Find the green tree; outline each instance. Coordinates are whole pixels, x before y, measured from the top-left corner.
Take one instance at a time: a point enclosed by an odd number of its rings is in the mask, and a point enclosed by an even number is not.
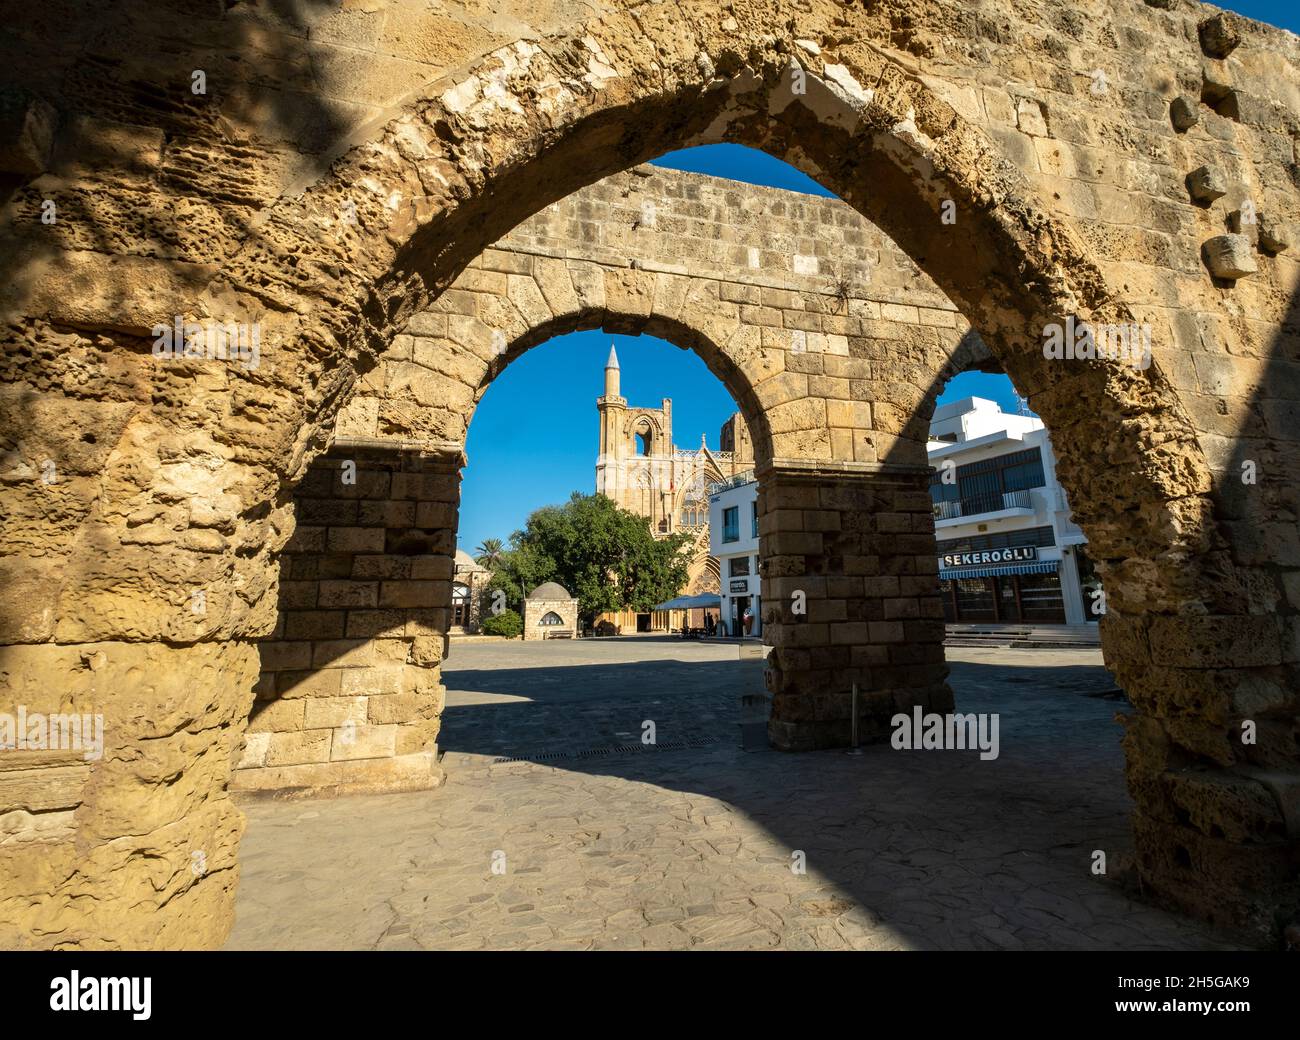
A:
[[[475,561],[480,565],[486,567],[490,570],[496,570],[501,564],[505,550],[505,546],[501,539],[495,538],[487,538],[479,545],[475,552]]]
[[[524,594],[546,581],[557,581],[579,600],[580,620],[586,626],[600,613],[625,609],[648,611],[654,604],[678,595],[688,577],[690,537],[683,533],[656,540],[646,518],[620,508],[604,495],[585,495],[575,492],[565,505],[544,507],[530,514],[524,530],[515,532],[489,587],[503,589],[510,605],[520,604]]]

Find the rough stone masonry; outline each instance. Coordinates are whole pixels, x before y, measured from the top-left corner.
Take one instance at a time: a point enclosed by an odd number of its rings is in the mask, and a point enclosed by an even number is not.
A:
[[[745,412],[760,463],[764,604],[770,604],[772,741],[790,750],[842,743],[856,680],[867,727],[897,708],[947,706],[922,439],[932,387],[977,348],[1005,370],[1051,430],[1061,478],[1106,586],[1103,652],[1133,705],[1123,724],[1139,873],[1153,898],[1271,939],[1300,909],[1300,533],[1296,484],[1300,399],[1295,239],[1300,131],[1300,39],[1189,0],[1008,3],[652,2],[428,4],[399,0],[305,7],[199,0],[98,5],[52,0],[6,10],[0,114],[3,353],[0,490],[0,711],[104,715],[104,753],[94,762],[66,750],[0,750],[0,945],[52,947],[216,946],[229,930],[242,818],[228,795],[282,605],[283,554],[326,459],[359,462],[377,522],[321,544],[350,562],[335,591],[347,597],[358,557],[410,556],[394,601],[300,668],[307,685],[342,657],[397,684],[365,690],[367,718],[323,703],[318,730],[351,732],[367,752],[361,785],[431,784],[455,514],[458,428],[447,425],[512,357],[558,331],[595,325],[660,333],[705,357]],[[800,241],[737,243],[732,257],[666,256],[611,240],[611,257],[488,249],[549,206],[672,148],[725,141],[762,148],[818,178],[925,276],[943,302],[893,305],[962,315],[934,339],[889,336],[868,287],[834,291],[771,286],[774,256],[818,256]],[[1072,321],[1100,329],[1150,326],[1152,363],[1144,369],[1111,356],[1045,357],[1043,335]],[[413,416],[375,430],[380,440],[411,422],[409,446],[339,444],[365,407]],[[179,355],[158,341],[178,325],[212,348]],[[740,188],[760,232],[767,195]],[[211,347],[254,340],[258,356]]]

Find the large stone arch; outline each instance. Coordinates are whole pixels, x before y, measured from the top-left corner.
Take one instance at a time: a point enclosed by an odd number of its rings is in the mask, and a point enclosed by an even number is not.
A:
[[[257,709],[234,782],[240,790],[383,790],[427,786],[441,779],[429,756],[441,707],[438,645],[449,605],[447,557],[454,548],[460,461],[475,408],[492,381],[523,353],[578,328],[653,335],[695,352],[727,388],[744,414],[764,483],[793,480],[803,487],[828,465],[842,473],[874,462],[881,437],[896,441],[890,417],[873,424],[867,399],[881,403],[885,417],[903,413],[910,399],[871,377],[868,346],[896,347],[909,361],[918,395],[964,341],[959,318],[929,281],[882,236],[838,201],[807,197],[808,218],[797,196],[769,190],[766,237],[783,242],[805,234],[828,236],[849,216],[859,256],[885,257],[893,275],[843,290],[820,275],[739,263],[696,261],[690,274],[667,260],[688,255],[692,239],[666,230],[625,255],[582,245],[582,236],[560,232],[580,213],[588,228],[618,223],[602,196],[653,203],[667,225],[678,216],[677,196],[714,200],[734,192],[734,182],[643,168],[574,194],[546,217],[534,217],[476,259],[428,309],[413,317],[338,414],[330,444],[296,492],[299,524],[283,558],[280,623],[263,650],[264,667]],[[814,597],[806,621],[775,633],[773,685],[782,744],[819,747],[843,741],[848,719],[840,687],[862,686],[881,716],[886,707],[947,704],[933,575],[918,569],[933,556],[885,488],[874,499],[895,523],[878,530],[827,501],[796,509],[788,488],[764,538],[778,570],[772,578]],[[875,555],[907,568],[907,574],[830,592],[827,574],[802,576],[790,553],[824,529],[845,566],[866,574]],[[696,231],[706,239],[725,237],[734,218],[725,205]],[[878,659],[875,681],[863,661],[853,662],[845,633]],[[869,315],[874,336],[845,335],[850,314]],[[345,489],[340,474],[358,465],[367,471]],[[624,431],[630,437],[644,413],[629,408]],[[798,219],[770,212],[776,206],[801,207]],[[356,725],[338,748],[345,712]],[[886,686],[882,666],[897,665]]]
[[[1274,510],[1294,508],[1294,488],[1274,488],[1259,505],[1215,498],[1208,452],[1220,467],[1243,450],[1285,467],[1295,460],[1293,366],[1281,346],[1296,269],[1285,257],[1263,263],[1272,297],[1249,287],[1215,300],[1195,259],[1212,218],[1184,201],[1161,204],[1166,230],[1082,236],[1079,199],[1054,196],[1076,147],[1043,151],[1047,95],[1078,123],[1071,79],[1001,98],[1022,136],[983,101],[977,71],[1024,83],[1024,59],[999,41],[1030,38],[1045,53],[1069,36],[1142,103],[1171,93],[1137,83],[1062,6],[1025,34],[964,21],[960,5],[939,5],[900,40],[890,36],[891,3],[861,15],[821,3],[795,13],[773,5],[722,18],[711,4],[611,6],[588,20],[509,44],[406,98],[391,96],[381,132],[333,133],[318,155],[334,157],[326,175],[252,168],[239,119],[226,131],[184,106],[187,133],[216,135],[251,175],[223,189],[241,220],[208,219],[210,244],[149,239],[150,213],[204,179],[192,166],[131,196],[135,167],[98,200],[64,169],[11,200],[10,213],[29,222],[45,191],[108,207],[103,237],[87,241],[82,227],[15,234],[29,270],[4,289],[16,364],[6,405],[25,429],[6,512],[21,549],[4,561],[23,608],[4,617],[9,696],[34,708],[51,706],[51,688],[75,704],[109,704],[118,724],[103,762],[55,766],[29,807],[45,817],[6,850],[6,913],[19,943],[209,944],[227,927],[239,818],[223,792],[257,666],[252,639],[274,628],[275,556],[291,533],[289,485],[303,475],[360,370],[487,245],[531,212],[589,182],[677,145],[727,139],[763,147],[813,174],[889,233],[963,311],[1054,433],[1062,478],[1112,591],[1104,639],[1108,660],[1136,704],[1127,741],[1141,871],[1151,890],[1196,911],[1267,927],[1295,908],[1296,659],[1297,557]],[[1239,104],[1200,115],[1254,158],[1242,164],[1212,141],[1157,143],[1172,169],[1204,156],[1244,170],[1270,206],[1286,207],[1285,162],[1267,140],[1296,134],[1295,104],[1268,79],[1296,80],[1296,41],[1252,26],[1247,36],[1275,57],[1283,76],[1246,57],[1202,64],[1194,22],[1205,10],[1153,11],[1127,1],[1103,5],[1104,23],[1130,25]],[[260,323],[271,356],[259,371],[154,365],[146,336],[161,313]],[[1068,316],[1120,325],[1134,318],[1138,299],[1168,335],[1146,373],[1113,363],[1045,364],[1039,330]],[[790,480],[790,503],[814,493],[859,510],[871,496],[845,492],[847,470],[812,469]],[[1240,409],[1227,403],[1234,382],[1259,378],[1265,361],[1280,384]],[[789,551],[791,576],[833,556],[821,534]],[[112,158],[147,168],[156,139],[119,135]],[[108,90],[115,113],[149,129],[170,118]],[[1120,123],[1136,137],[1171,134],[1162,102],[1155,117],[1126,112]],[[1118,210],[1143,192],[1103,169],[1104,185]],[[48,457],[67,480],[32,493],[36,468]],[[1264,739],[1252,749],[1234,738],[1244,715],[1258,719]],[[62,411],[75,401],[90,437],[68,438]],[[941,68],[920,66],[942,35],[956,41]],[[903,462],[885,456],[902,494],[916,483]],[[1102,277],[1096,256],[1127,263],[1117,281]],[[42,111],[22,124],[37,156]],[[186,81],[192,57],[175,53],[173,71]],[[1163,248],[1175,257],[1171,275],[1151,259]],[[1191,283],[1197,303],[1165,306]],[[946,201],[955,203],[957,225],[940,221]],[[207,592],[205,611],[189,610],[195,591]],[[197,845],[209,868],[189,870]],[[337,233],[350,203],[359,219]]]

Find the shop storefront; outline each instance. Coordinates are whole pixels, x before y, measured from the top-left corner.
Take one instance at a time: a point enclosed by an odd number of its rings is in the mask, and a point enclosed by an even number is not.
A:
[[[1025,567],[985,568],[967,572],[951,572],[947,578],[940,572],[946,620],[954,622],[1025,622],[1062,624],[1066,622],[1065,604],[1057,563],[1053,561]]]
[[[1067,611],[1067,600],[1062,581],[1062,566],[1069,567],[1070,562],[1050,541],[1051,529],[1037,529],[996,537],[979,539],[981,547],[972,549],[969,538],[963,545],[940,546],[939,567],[940,588],[947,622],[975,622],[1061,624],[1073,619],[1074,609]],[[987,545],[994,541],[1017,544]]]
[[[1009,623],[1049,625],[1096,623],[1105,605],[1098,580],[1085,551],[1086,538],[1070,516],[1067,497],[1057,481],[1055,460],[1045,428],[1036,415],[1003,413],[994,401],[971,397],[936,408],[926,449],[934,470],[930,484],[937,543],[939,579],[946,620],[951,623]]]

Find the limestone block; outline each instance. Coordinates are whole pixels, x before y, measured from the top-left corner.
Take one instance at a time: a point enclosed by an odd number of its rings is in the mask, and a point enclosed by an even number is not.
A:
[[[529,324],[535,326],[543,324],[554,316],[542,292],[532,277],[523,275],[509,275],[508,297]]]
[[[340,696],[347,698],[396,695],[405,692],[405,684],[407,669],[401,666],[383,665],[371,665],[333,672],[340,677],[335,690]]]
[[[420,697],[413,693],[369,697],[368,702],[368,722],[378,725],[407,723],[419,718],[422,705]]]
[[[340,608],[355,607],[375,607],[379,605],[379,582],[366,582],[334,580],[321,582],[319,586],[318,602],[320,606]]]
[[[376,663],[380,641],[342,639],[321,641],[312,644],[311,667],[318,669],[341,669],[366,668]]]
[[[274,732],[289,732],[304,729],[304,713],[305,699],[298,698],[289,700],[274,700],[257,705],[249,721],[248,731],[250,735]]]
[[[552,313],[556,315],[576,314],[581,308],[578,295],[574,288],[568,272],[568,264],[565,260],[549,257],[535,257],[534,262],[534,275],[538,287]]]
[[[250,733],[245,736],[244,742],[233,767],[237,770],[255,768],[263,766],[270,743],[271,732]]]
[[[348,527],[329,527],[327,537],[327,550],[331,552],[362,553],[383,553],[385,546],[385,530],[380,527]]]
[[[1209,239],[1203,244],[1202,251],[1205,264],[1215,277],[1234,281],[1257,271],[1258,267],[1248,237],[1236,234],[1227,234]]]
[[[340,670],[331,669],[321,670],[306,670],[310,665],[310,658],[308,664],[297,670],[280,672],[277,676],[276,687],[277,695],[283,698],[296,698],[339,695],[341,682],[345,673]],[[264,649],[267,644],[261,643],[258,649],[264,653]]]
[[[298,701],[304,710],[303,715],[302,728],[311,729],[328,729],[342,726],[349,721],[355,724],[365,723],[368,715],[368,698],[364,696],[341,696],[339,697],[313,697]]]
[[[1043,107],[1038,101],[1024,97],[1016,99],[1016,123],[1021,132],[1032,137],[1045,137],[1049,136]]]
[[[440,718],[434,717],[397,725],[395,741],[395,760],[421,753],[437,755],[436,741],[440,730]],[[436,710],[441,710],[441,704]]]
[[[392,758],[395,754],[397,732],[399,727],[395,724],[374,725],[367,725],[343,726],[333,730],[333,740],[329,754],[328,761],[341,761],[376,758]]]
[[[1294,242],[1295,234],[1295,225],[1279,221],[1271,216],[1258,215],[1256,225],[1257,237],[1260,248],[1271,254],[1281,253],[1289,249]]]
[[[264,759],[264,766],[280,766],[329,761],[331,732],[327,729],[293,732],[271,732]]]
[[[1226,194],[1227,188],[1225,180],[1221,172],[1215,167],[1205,165],[1195,170],[1186,177],[1187,188],[1193,199],[1206,206]]]
[[[569,272],[574,290],[578,298],[580,308],[584,311],[604,311],[606,296],[605,274],[601,268],[593,264],[571,265]]]
[[[1199,121],[1199,100],[1188,95],[1179,95],[1170,103],[1170,117],[1173,125],[1177,131],[1184,132]]]
[[[1199,23],[1198,34],[1202,49],[1206,55],[1219,59],[1226,58],[1241,42],[1240,20],[1230,12],[1223,11]]]

